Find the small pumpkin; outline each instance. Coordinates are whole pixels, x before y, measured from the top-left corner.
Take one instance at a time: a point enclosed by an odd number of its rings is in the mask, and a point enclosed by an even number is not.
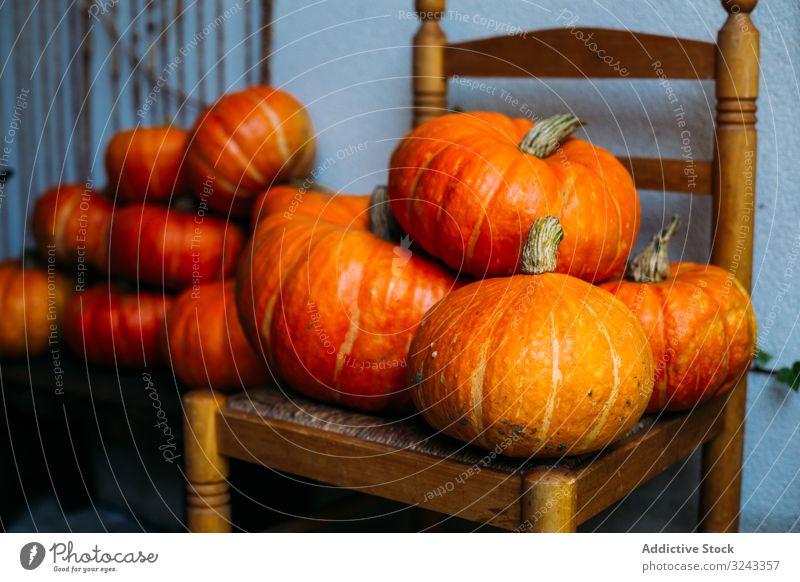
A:
[[[64,317],[64,330],[67,343],[74,352],[84,357],[89,364],[132,369],[157,366],[163,362],[160,346],[160,330],[172,298],[160,294],[141,291],[137,293],[124,292],[119,286],[100,284],[74,296],[67,305]]]
[[[192,387],[209,386],[216,390],[231,390],[266,382],[270,377],[263,359],[253,350],[245,336],[237,312],[234,291],[235,281],[219,282],[204,283],[196,289],[188,289],[176,299],[169,312],[166,322],[164,337],[164,354],[169,360],[176,375],[185,385]]]
[[[402,228],[429,253],[452,267],[478,277],[510,275],[519,272],[523,244],[533,219],[549,214],[558,217],[565,233],[555,271],[597,282],[624,270],[625,263],[636,240],[640,224],[640,202],[630,174],[610,152],[570,135],[581,123],[574,115],[560,115],[535,123],[523,118],[512,119],[498,113],[478,113],[447,114],[422,124],[403,139],[390,158],[389,193],[393,211]]]
[[[367,229],[381,222],[368,217],[389,205],[370,202],[369,197],[346,195],[333,196],[287,187],[275,187],[266,196],[253,238],[242,258],[238,273],[237,302],[244,329],[252,345],[266,357],[271,370],[290,387],[310,397],[368,411],[405,409],[410,404],[405,377],[407,350],[415,329],[423,314],[456,284],[454,275],[433,261],[410,250],[407,241],[388,242]]]
[[[563,234],[557,218],[548,216],[537,219],[531,228],[522,259],[522,275],[474,282],[448,295],[426,315],[415,336],[409,352],[413,401],[427,422],[449,436],[515,457],[547,457],[584,453],[600,449],[626,434],[640,418],[649,400],[653,384],[653,358],[643,328],[625,305],[607,292],[577,278],[553,272],[557,266],[556,251]]]
[[[220,218],[211,216],[202,211],[190,212],[154,205],[145,204],[125,207],[116,211],[112,222],[111,251],[112,272],[133,282],[139,281],[154,286],[162,286],[169,290],[180,290],[231,275],[234,270],[244,243],[244,235],[241,228]]]
[[[71,270],[84,270],[89,267],[104,273],[108,268],[109,230],[113,208],[111,203],[97,192],[86,186],[74,184],[62,184],[48,190],[39,197],[34,205],[32,226],[35,240],[42,256],[48,256],[51,248],[58,264]]]
[[[47,351],[49,339],[58,333],[63,311],[71,293],[70,284],[49,265],[47,269],[22,264],[21,260],[0,261],[0,312],[3,316],[3,321],[0,327],[0,357],[35,357],[43,354]]]
[[[655,359],[654,390],[647,412],[684,410],[729,391],[747,371],[755,351],[757,333],[755,315],[748,293],[734,276],[719,267],[686,262],[670,264],[668,256],[668,243],[678,229],[679,219],[676,215],[663,231],[655,235],[647,247],[630,262],[624,279],[603,283],[602,287],[613,293],[628,306],[644,325]]]
[[[118,132],[114,135],[108,144],[105,157],[105,164],[110,190],[116,193],[117,202],[122,203],[169,200],[173,193],[180,194],[186,190],[182,169],[188,141],[188,132],[173,126],[163,127],[139,127]]]
[[[193,128],[187,155],[187,168],[190,187],[199,200],[218,212],[240,216],[246,215],[256,196],[277,181],[306,176],[312,168],[316,150],[314,129],[310,117],[300,102],[285,91],[267,86],[255,86],[243,90],[227,94],[200,115]]]

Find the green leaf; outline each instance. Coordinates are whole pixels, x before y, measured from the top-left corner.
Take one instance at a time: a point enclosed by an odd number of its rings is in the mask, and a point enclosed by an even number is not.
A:
[[[775,376],[778,381],[790,386],[793,391],[800,391],[800,361],[796,361],[790,368],[781,368],[775,371]]]
[[[757,348],[755,355],[755,362],[756,366],[762,367],[769,363],[773,359],[773,355],[759,348]]]

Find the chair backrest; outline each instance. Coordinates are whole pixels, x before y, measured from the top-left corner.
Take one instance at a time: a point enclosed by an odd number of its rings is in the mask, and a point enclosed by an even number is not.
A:
[[[445,0],[416,0],[420,26],[414,38],[413,64],[414,126],[447,112],[447,78],[454,77],[607,78],[678,79],[715,80],[717,101],[715,159],[708,161],[644,158],[620,158],[628,166],[638,188],[714,196],[714,220],[712,236],[712,262],[728,269],[749,288],[751,275],[756,146],[755,116],[759,66],[759,35],[749,16],[758,0],[721,0],[729,15],[715,43],[617,30],[576,28],[568,22],[566,28],[523,32],[518,30],[503,36],[450,44],[438,23],[445,14]]]

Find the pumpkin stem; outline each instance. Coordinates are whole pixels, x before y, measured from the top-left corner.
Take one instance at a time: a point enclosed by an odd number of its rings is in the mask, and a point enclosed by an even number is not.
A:
[[[564,235],[559,219],[553,216],[545,216],[536,219],[530,230],[522,252],[521,269],[523,273],[536,275],[556,271],[557,252]]]
[[[386,241],[397,243],[405,234],[393,214],[390,205],[388,198],[388,188],[385,186],[377,186],[372,193],[368,213],[368,219],[369,229],[372,233]]]
[[[545,158],[555,152],[566,139],[583,124],[575,115],[568,113],[555,115],[536,123],[527,133],[519,144],[519,148],[522,152],[533,155],[539,158]]]
[[[665,229],[654,235],[650,242],[641,252],[631,259],[626,269],[625,278],[635,282],[644,283],[658,283],[667,279],[670,271],[668,252],[668,246],[669,242],[676,232],[680,224],[680,219],[678,215],[674,215]]]

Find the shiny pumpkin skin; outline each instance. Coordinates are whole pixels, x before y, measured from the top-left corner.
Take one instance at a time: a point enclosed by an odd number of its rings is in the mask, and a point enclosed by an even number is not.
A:
[[[340,195],[330,198],[322,194],[281,187],[272,189],[266,197],[253,239],[241,260],[238,277],[237,300],[244,329],[252,344],[266,357],[271,370],[290,387],[307,396],[366,411],[399,411],[410,407],[406,380],[407,352],[413,333],[423,314],[455,285],[454,275],[436,263],[383,240],[367,230],[368,197]]]
[[[608,293],[574,277],[552,273],[490,279],[470,284],[450,294],[428,313],[418,329],[410,349],[409,378],[415,385],[411,393],[415,404],[429,425],[455,438],[514,457],[551,457],[584,453],[603,448],[632,429],[644,411],[652,391],[654,362],[643,328],[623,303]]]
[[[132,369],[157,366],[163,362],[160,344],[160,330],[172,298],[161,294],[145,292],[125,293],[115,286],[100,284],[74,296],[67,305],[64,317],[65,340],[74,352],[84,357],[89,364],[104,366],[114,366]]]
[[[569,137],[554,154],[542,159],[519,151],[519,143],[534,124],[527,119],[507,117],[501,114],[481,112],[445,115],[426,122],[408,134],[394,151],[390,161],[389,192],[393,211],[402,228],[430,254],[441,259],[452,268],[464,271],[476,277],[507,276],[518,272],[521,250],[531,224],[538,216],[553,215],[559,218],[565,234],[559,253],[557,272],[570,274],[588,281],[599,281],[622,272],[629,254],[636,240],[640,224],[640,204],[631,176],[612,154],[581,139]]]
[[[748,293],[734,277],[719,267],[689,263],[671,263],[669,278],[659,283],[640,283],[624,280],[605,282],[601,286],[614,294],[630,308],[644,326],[655,358],[654,390],[647,412],[684,410],[729,391],[748,369],[755,350],[756,336],[756,319]]]
[[[157,205],[135,205],[116,210],[112,223],[111,245],[111,264],[112,272],[133,282],[139,281],[154,286],[162,286],[170,290],[182,290],[193,285],[222,278],[233,273],[244,243],[244,235],[241,228],[222,219],[201,213],[180,211]]]
[[[108,268],[109,231],[113,209],[112,204],[99,193],[82,185],[72,184],[62,184],[46,191],[36,201],[33,212],[32,226],[35,240],[42,255],[47,256],[51,245],[54,247],[56,260],[59,265],[71,270],[79,269],[79,264],[84,262],[96,270],[105,272]]]
[[[140,127],[118,132],[111,139],[106,150],[105,163],[109,186],[112,192],[116,192],[116,201],[122,203],[168,200],[173,193],[180,194],[187,190],[182,170],[189,134],[180,128],[170,126],[166,127]]]
[[[305,178],[313,166],[316,150],[315,134],[310,117],[300,102],[284,91],[267,86],[256,86],[227,94],[200,115],[193,128],[187,155],[187,173],[190,186],[195,195],[215,210],[227,215],[229,211],[236,216],[246,215],[256,196],[277,181],[295,177]]]
[[[66,304],[72,291],[68,281],[55,272],[49,282],[47,270],[38,267],[23,265],[17,260],[0,262],[0,311],[4,320],[0,328],[0,357],[36,357],[47,352],[49,336],[54,326],[58,332]]]
[[[176,299],[168,313],[164,333],[164,352],[178,378],[186,385],[193,388],[209,386],[216,390],[233,390],[265,383],[270,377],[264,361],[253,349],[246,338],[239,319],[234,296],[235,283],[231,280],[224,283],[220,281],[203,284],[196,289],[188,289]]]

